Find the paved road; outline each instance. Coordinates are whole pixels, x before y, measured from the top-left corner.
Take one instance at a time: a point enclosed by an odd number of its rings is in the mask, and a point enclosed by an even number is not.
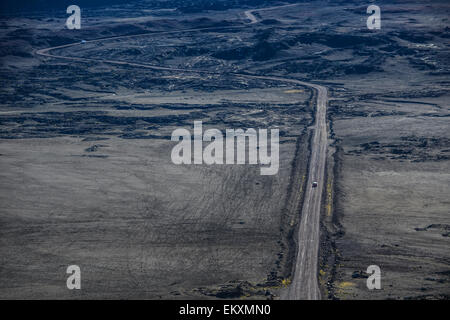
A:
[[[244,13],[249,20],[250,20],[250,24],[253,24],[258,22],[258,19],[254,16],[253,12],[257,11],[255,10],[248,10],[244,12]]]
[[[327,137],[326,110],[328,98],[327,88],[318,85],[308,84],[317,91],[316,119],[314,127],[314,133],[311,148],[311,152],[308,177],[297,241],[298,245],[298,250],[295,264],[294,273],[291,284],[283,294],[281,298],[292,300],[306,299],[311,300],[320,299],[320,293],[317,274],[318,268],[318,253],[319,247],[321,199],[323,190],[326,158],[327,150]],[[313,181],[317,181],[318,185],[315,189],[311,186]]]
[[[328,93],[325,87],[315,84],[293,79],[271,76],[262,76],[238,73],[227,73],[242,78],[276,81],[310,87],[317,92],[317,104],[312,144],[309,170],[306,190],[298,234],[298,250],[295,263],[294,274],[290,286],[282,293],[281,298],[290,300],[309,299],[320,299],[320,293],[317,274],[318,264],[319,234],[319,227],[321,203],[321,198],[323,190],[327,145],[326,111],[328,99]],[[55,50],[84,44],[78,42],[36,51],[37,55],[48,57],[81,62],[95,62],[167,71],[218,75],[211,71],[164,67],[150,64],[111,60],[84,58],[58,55],[50,53]],[[202,28],[177,31],[112,37],[85,41],[90,43],[115,39],[121,39],[151,35],[157,35],[173,33],[179,33],[209,29],[219,29],[217,28]],[[318,181],[318,188],[312,188],[312,181]],[[255,19],[252,14],[255,10],[245,11]],[[272,7],[258,10],[267,10],[281,7]]]
[[[299,5],[297,4],[287,4],[289,5],[284,5],[272,7],[262,8],[258,9],[254,9],[248,10],[244,12],[245,16],[250,20],[250,24],[254,24],[258,22],[259,22],[255,15],[253,13],[255,12],[259,12],[273,10],[275,9],[289,7]]]
[[[297,80],[284,78],[265,76],[249,76],[252,78],[292,83],[313,88],[316,91],[317,97],[315,120],[313,137],[311,145],[311,153],[307,183],[301,217],[297,240],[298,248],[291,285],[282,293],[281,298],[285,300],[316,300],[321,298],[318,283],[318,254],[320,238],[320,220],[321,202],[324,182],[327,147],[327,134],[326,111],[328,100],[328,92],[326,88],[322,86]],[[319,182],[316,188],[311,187],[314,181]]]

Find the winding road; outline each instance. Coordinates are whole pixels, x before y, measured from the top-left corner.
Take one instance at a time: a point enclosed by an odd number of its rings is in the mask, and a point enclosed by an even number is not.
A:
[[[228,73],[228,75],[250,79],[256,79],[294,84],[309,87],[315,90],[317,94],[317,104],[315,116],[315,122],[312,128],[314,132],[311,145],[311,152],[307,182],[297,240],[298,248],[291,285],[282,292],[281,299],[291,300],[310,299],[321,299],[318,283],[318,266],[319,234],[321,203],[324,181],[327,146],[327,135],[326,112],[328,97],[327,89],[320,85],[293,79],[273,76],[263,76],[240,73]],[[84,43],[78,42],[39,50],[35,53],[41,56],[80,62],[92,62],[105,63],[122,66],[127,66],[176,72],[217,75],[217,73],[204,70],[194,70],[166,67],[149,64],[123,61],[86,58],[58,55],[50,53],[55,50],[102,41],[122,39],[152,35],[157,35],[217,29],[220,28],[199,28],[186,30],[111,37],[85,41]],[[269,10],[294,5],[286,5],[268,8],[249,10],[244,12],[251,24],[259,22],[252,12]],[[318,181],[318,186],[314,189],[311,183]]]

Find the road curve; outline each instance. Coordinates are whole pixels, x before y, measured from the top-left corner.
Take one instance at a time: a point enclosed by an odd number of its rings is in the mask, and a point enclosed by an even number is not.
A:
[[[250,20],[250,24],[253,24],[258,22],[257,18],[254,16],[253,12],[257,11],[255,10],[248,10],[244,12],[245,16]]]
[[[256,79],[294,84],[309,87],[315,90],[317,94],[317,105],[315,115],[315,122],[313,126],[314,133],[312,138],[308,177],[297,240],[298,250],[294,267],[294,273],[291,281],[291,285],[282,292],[281,299],[291,300],[310,299],[320,299],[320,293],[317,274],[318,266],[319,234],[321,202],[324,181],[327,146],[327,136],[326,113],[328,98],[328,93],[325,87],[315,84],[293,79],[274,76],[263,76],[240,73],[228,73],[228,75],[250,79]],[[212,75],[218,75],[218,73],[210,71],[166,67],[143,63],[136,63],[124,61],[74,57],[52,54],[51,51],[81,45],[81,41],[69,44],[37,50],[36,54],[46,57],[81,62],[93,62],[166,71]],[[150,35],[155,35],[185,32],[219,28],[201,28],[176,31],[111,37],[85,41],[90,43],[115,39],[122,39]],[[312,181],[318,181],[318,187],[312,188]],[[247,12],[256,19],[252,14],[255,10],[245,11],[248,18]],[[272,9],[272,8],[259,9],[258,11]]]
[[[326,112],[328,100],[328,92],[326,88],[322,86],[297,80],[277,77],[263,76],[248,76],[256,79],[269,80],[292,83],[313,88],[317,94],[317,100],[315,118],[315,122],[312,129],[314,130],[311,146],[311,152],[307,182],[297,239],[298,250],[294,266],[294,273],[291,281],[291,285],[282,292],[281,299],[288,300],[317,300],[321,298],[318,282],[317,269],[318,271],[318,256],[320,237],[320,222],[321,202],[323,190],[327,149],[327,133]],[[312,182],[318,181],[317,187],[313,189]]]

